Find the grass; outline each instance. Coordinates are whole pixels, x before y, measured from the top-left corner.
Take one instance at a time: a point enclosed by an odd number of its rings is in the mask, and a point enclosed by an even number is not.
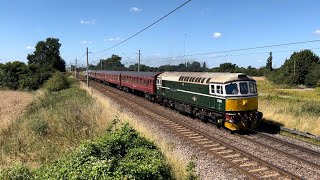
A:
[[[259,110],[264,113],[264,118],[282,124],[286,127],[299,130],[299,131],[308,132],[315,135],[320,135],[320,126],[316,126],[320,121],[320,89],[294,89],[290,87],[276,85],[267,80],[259,80],[257,81],[259,93]]]
[[[15,118],[20,116],[21,114],[32,101],[33,99],[33,94],[28,92],[20,92],[16,91],[2,90],[4,91],[0,91],[0,132],[8,127]]]
[[[91,139],[103,132],[111,121],[112,118],[106,113],[101,105],[90,98],[87,93],[74,84],[71,88],[56,92],[52,92],[38,91],[34,101],[27,109],[25,113],[0,132],[0,145],[1,149],[0,164],[0,168],[10,166],[13,164],[20,162],[29,167],[37,167],[58,158],[65,153],[73,150],[84,140]]]
[[[287,132],[281,131],[280,134],[286,136],[301,140],[306,142],[320,146],[320,141],[316,140],[317,139],[312,139],[307,137],[295,134],[294,134]]]
[[[76,149],[72,152],[67,154],[58,160],[54,161],[35,169],[31,169],[20,164],[18,164],[0,171],[0,179],[33,179],[37,180],[48,179],[127,179],[173,179],[170,173],[170,169],[165,162],[163,155],[156,146],[138,133],[127,124],[122,124],[115,121],[112,125],[108,127],[106,132],[93,140],[84,142]]]

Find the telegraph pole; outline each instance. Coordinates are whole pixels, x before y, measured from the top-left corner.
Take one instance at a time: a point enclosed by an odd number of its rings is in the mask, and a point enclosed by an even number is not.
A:
[[[101,71],[103,68],[103,64],[102,66],[103,61],[101,59],[100,61],[101,67]]]
[[[75,59],[75,78],[77,78],[77,59]]]
[[[89,87],[89,73],[88,75],[89,71],[88,73],[89,69],[88,56],[88,46],[86,49],[86,56],[87,70],[87,87]]]
[[[140,54],[141,56],[140,51],[139,49],[139,57],[138,68],[138,72],[140,72]]]

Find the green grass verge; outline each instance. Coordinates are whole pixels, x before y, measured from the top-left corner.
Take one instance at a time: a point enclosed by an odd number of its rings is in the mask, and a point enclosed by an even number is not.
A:
[[[27,112],[13,123],[6,129],[1,132],[0,137],[1,135],[0,143],[2,155],[0,161],[0,167],[18,161],[34,166],[40,165],[58,157],[65,152],[74,148],[84,139],[91,139],[98,134],[99,130],[94,119],[101,110],[97,107],[94,111],[87,108],[94,107],[94,103],[84,90],[82,90],[76,86],[72,87],[58,92],[45,92],[27,108]]]
[[[280,134],[286,136],[301,140],[309,143],[314,144],[319,146],[320,145],[320,141],[319,140],[310,138],[303,136],[291,133],[290,132],[280,131]]]
[[[14,179],[17,177],[24,179],[92,179],[172,179],[169,168],[167,165],[163,156],[153,143],[142,137],[132,128],[127,124],[126,124],[112,131],[108,131],[102,136],[91,141],[84,143],[73,152],[61,159],[43,166],[32,171],[25,167],[20,165],[16,165],[11,168],[4,170],[0,174],[0,179]]]

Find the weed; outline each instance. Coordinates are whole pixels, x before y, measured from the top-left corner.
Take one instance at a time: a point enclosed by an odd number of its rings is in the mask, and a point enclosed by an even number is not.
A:
[[[44,136],[47,135],[49,127],[49,124],[45,121],[37,119],[35,119],[35,120],[31,122],[31,130],[36,133],[36,134],[40,136]]]
[[[194,156],[193,155],[187,166],[186,172],[187,172],[186,178],[184,179],[189,180],[198,180],[200,179],[196,172],[196,164],[195,160],[196,162],[196,157]]]

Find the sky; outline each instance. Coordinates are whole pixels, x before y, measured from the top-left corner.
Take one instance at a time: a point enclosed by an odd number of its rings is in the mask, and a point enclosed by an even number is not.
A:
[[[320,40],[320,0],[314,0],[230,0],[192,0],[184,6],[136,36],[116,47],[110,48],[145,28],[188,0],[93,0],[89,1],[81,0],[12,0],[8,1],[2,0],[0,7],[0,63],[19,60],[27,63],[27,55],[33,53],[36,43],[49,37],[58,38],[62,45],[60,51],[62,57],[68,65],[75,64],[75,58],[81,66],[86,64],[85,53],[87,46],[89,50],[89,63],[98,63],[99,59],[110,57],[113,53],[122,57],[122,63],[128,66],[138,61],[138,51],[141,50],[141,63],[150,66],[157,66],[167,64],[174,65],[188,61],[206,62],[209,67],[215,67],[222,63],[229,62],[244,67],[250,66],[257,67],[265,66],[269,53],[273,51],[273,67],[280,67],[293,52],[305,49],[311,49],[315,54],[320,55],[320,41],[285,46],[269,47],[247,50],[218,53],[224,51],[316,40]],[[106,49],[110,49],[99,53],[95,53]]]

